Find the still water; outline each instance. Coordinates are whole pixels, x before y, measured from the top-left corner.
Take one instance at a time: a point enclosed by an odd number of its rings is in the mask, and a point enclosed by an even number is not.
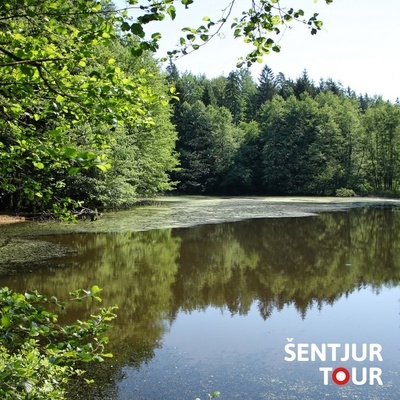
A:
[[[74,248],[74,254],[52,267],[0,280],[0,284],[19,290],[35,288],[42,292],[62,297],[70,290],[96,284],[103,288],[103,306],[118,304],[118,317],[109,333],[111,350],[116,357],[95,372],[99,384],[70,398],[107,400],[208,399],[208,393],[218,390],[224,399],[399,399],[400,389],[400,210],[361,208],[300,218],[273,218],[141,232],[50,235],[40,239]],[[343,352],[347,344],[356,344],[356,357],[363,357],[363,346],[381,345],[380,357],[358,361],[344,358]],[[331,371],[338,367],[344,367],[352,376],[346,385],[334,384]],[[312,362],[309,351],[313,343],[319,348],[328,345],[329,350],[324,359],[316,357]],[[291,344],[300,351],[296,360],[290,361],[284,346]],[[370,380],[371,371],[379,369],[380,380]],[[83,312],[77,309],[72,311],[71,318]]]

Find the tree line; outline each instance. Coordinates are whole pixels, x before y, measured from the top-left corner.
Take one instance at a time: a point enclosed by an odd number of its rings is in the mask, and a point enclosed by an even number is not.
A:
[[[397,195],[399,188],[400,158],[400,104],[388,102],[377,96],[359,95],[331,79],[322,80],[317,84],[310,79],[306,70],[296,79],[288,79],[281,73],[275,73],[266,64],[256,82],[247,68],[231,71],[228,76],[209,79],[204,75],[194,75],[189,72],[180,73],[172,63],[168,69],[169,80],[176,86],[180,101],[174,101],[173,121],[178,132],[177,150],[180,156],[181,170],[172,174],[178,182],[178,192],[191,194],[324,195],[376,194]]]

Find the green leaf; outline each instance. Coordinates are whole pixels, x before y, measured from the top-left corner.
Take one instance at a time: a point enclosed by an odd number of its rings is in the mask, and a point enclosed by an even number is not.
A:
[[[134,57],[139,57],[143,54],[143,50],[141,46],[137,46],[130,49],[131,53]]]
[[[86,159],[89,161],[93,160],[97,158],[97,155],[93,152],[87,152],[86,155]],[[79,154],[83,154],[85,153],[81,153]]]
[[[131,28],[130,24],[125,21],[121,24],[121,27],[120,27],[123,32],[126,32],[130,30]]]
[[[171,5],[171,6],[168,7],[167,10],[168,15],[170,16],[172,20],[174,20],[176,16],[176,11],[175,7]]]
[[[109,164],[96,164],[96,167],[101,170],[101,171],[106,172],[109,170],[110,166]]]
[[[144,38],[145,34],[145,33],[141,24],[137,23],[133,23],[130,29],[133,34],[136,35],[141,38]]]
[[[95,77],[99,79],[101,79],[101,76],[99,72],[97,71],[93,71],[88,75],[91,77]]]
[[[44,169],[45,166],[44,165],[42,162],[33,162],[33,164],[36,168],[40,169]]]
[[[82,160],[81,161],[85,160],[90,161],[96,159],[97,155],[93,152],[87,151],[83,151],[78,154],[78,158]]]
[[[99,286],[95,285],[94,285],[91,288],[91,294],[96,294],[98,293],[103,289],[99,288]]]
[[[75,175],[80,172],[81,168],[79,167],[72,167],[68,168],[68,174],[73,175]]]
[[[1,319],[1,323],[3,327],[7,329],[11,324],[11,320],[9,315],[7,314],[8,315],[3,315]]]
[[[186,6],[184,7],[187,8],[188,6],[188,5],[192,4],[194,0],[181,0],[181,3]]]
[[[151,37],[152,39],[157,41],[161,39],[162,36],[161,33],[157,32],[155,33],[153,33]]]
[[[77,153],[76,149],[72,148],[66,148],[64,152],[64,155],[69,158],[74,158],[76,157],[78,153]]]
[[[100,11],[102,7],[100,3],[97,3],[96,5],[92,7],[92,11],[97,12],[99,12]]]

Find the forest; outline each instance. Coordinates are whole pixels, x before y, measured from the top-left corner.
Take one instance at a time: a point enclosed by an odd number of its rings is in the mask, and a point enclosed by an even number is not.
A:
[[[172,64],[168,70],[168,77],[177,89],[179,100],[173,101],[173,123],[178,132],[177,151],[179,155],[181,170],[170,174],[177,182],[177,190],[183,193],[244,195],[290,195],[337,196],[350,195],[395,195],[398,191],[399,167],[400,105],[388,102],[377,96],[359,95],[332,79],[322,80],[317,84],[309,78],[306,70],[296,79],[287,79],[282,73],[272,71],[266,64],[257,80],[244,68],[230,72],[228,76],[208,79],[204,76],[195,76],[187,72],[180,74]]]
[[[127,22],[127,10],[119,10],[110,2],[82,1],[72,2],[57,0],[40,4],[26,0],[10,0],[0,5],[0,194],[0,211],[19,213],[49,213],[65,215],[82,206],[101,209],[119,209],[131,207],[140,199],[168,193],[218,195],[305,195],[328,196],[374,195],[397,196],[400,190],[400,104],[388,102],[379,97],[360,94],[332,79],[313,82],[304,69],[296,79],[287,78],[278,71],[273,71],[265,64],[259,77],[253,77],[247,68],[261,53],[280,50],[271,40],[259,45],[241,66],[227,75],[213,78],[178,70],[171,58],[167,67],[153,56],[157,47],[158,33],[146,40],[143,27],[150,21],[160,20],[167,15],[173,19],[176,11],[169,0],[152,7],[140,6],[144,13],[133,23]],[[183,55],[199,46],[191,42],[198,36],[207,43],[214,21],[182,37]],[[248,34],[254,25],[236,26],[235,35]],[[315,34],[322,24],[314,15],[309,21],[314,27],[310,33]],[[303,15],[290,9],[285,16],[286,21]],[[25,6],[24,13],[14,12],[21,3]],[[274,31],[276,18],[265,29]]]
[[[174,57],[188,56],[214,38],[226,23],[236,1],[229,0],[220,19],[205,17],[199,28],[183,27],[178,49],[169,51],[164,61],[155,57],[162,35],[147,28],[153,23],[175,19],[176,13],[188,9],[196,0],[129,0],[122,6],[109,0],[1,0],[0,5],[0,212],[72,220],[82,209],[116,210],[132,207],[140,201],[160,194],[249,195],[305,195],[332,196],[374,195],[397,196],[400,192],[400,102],[391,103],[377,96],[361,95],[331,79],[313,82],[305,70],[294,80],[270,69],[262,56],[281,51],[275,36],[295,21],[315,36],[323,25],[316,14],[306,17],[304,11],[290,7],[293,0],[254,0],[231,25],[232,36],[248,43],[252,50],[238,61],[238,68],[227,75],[213,78],[177,70]],[[149,341],[158,342],[161,332],[157,321],[167,303],[173,300],[176,310],[184,307],[171,289],[180,285],[182,293],[191,292],[197,297],[204,288],[218,297],[184,305],[188,311],[209,304],[224,305],[219,278],[240,283],[237,294],[247,287],[248,295],[241,304],[229,297],[229,310],[235,313],[246,313],[249,303],[259,296],[261,316],[266,319],[272,311],[297,295],[296,307],[303,315],[311,299],[326,301],[320,281],[335,282],[338,290],[346,293],[360,283],[352,278],[361,276],[367,282],[373,281],[375,270],[346,269],[344,281],[339,280],[335,268],[337,260],[320,261],[320,253],[313,255],[321,269],[308,286],[296,277],[303,274],[302,253],[295,249],[291,257],[298,262],[290,275],[266,263],[260,273],[273,279],[265,280],[256,269],[258,262],[251,235],[239,236],[248,230],[246,224],[232,229],[230,243],[218,242],[220,226],[212,227],[210,232],[196,231],[211,251],[214,246],[222,248],[222,264],[217,260],[206,265],[193,257],[192,241],[185,242],[169,230],[155,230],[143,235],[135,232],[113,237],[113,251],[109,254],[96,251],[110,238],[97,234],[86,246],[107,261],[98,276],[86,275],[84,286],[122,266],[112,258],[127,253],[129,265],[138,264],[136,284],[150,275],[147,296],[154,304],[137,303],[146,310],[146,325],[155,327]],[[15,292],[4,286],[0,292],[0,398],[65,400],[69,382],[80,386],[81,365],[111,357],[104,349],[109,340],[104,334],[115,317],[116,307],[102,308],[87,320],[77,320],[72,326],[59,323],[53,308],[63,313],[66,305],[84,300],[101,302],[99,285],[93,284],[89,289],[77,289],[64,298],[47,297],[35,291]],[[391,242],[399,230],[391,216],[365,230],[358,220],[350,221],[359,228],[357,236],[388,230],[391,235],[384,252],[375,253],[370,238],[355,243],[361,254],[368,256],[361,266],[365,269],[381,256],[389,267],[376,283],[398,282]],[[338,241],[335,232],[347,224],[347,218],[335,228],[328,215],[320,226],[310,225],[308,230],[314,234],[301,247],[311,248],[333,229],[329,243],[339,243],[349,237],[340,233]],[[195,292],[186,278],[174,281],[174,274],[179,271],[178,249],[183,257],[193,258],[197,279]],[[277,221],[257,238],[266,238],[263,251],[267,260],[276,254],[275,241],[284,237]],[[110,285],[111,296],[135,318],[136,308],[123,305],[132,295],[121,297],[120,287]],[[261,75],[253,78],[248,69],[255,62],[265,62]],[[234,257],[246,267],[233,273],[231,267]],[[300,282],[302,289],[284,291],[290,281]],[[132,324],[125,332],[136,334],[142,327]],[[151,261],[148,265],[140,260],[143,256]],[[68,290],[64,279],[59,287]],[[132,268],[127,272],[131,286]],[[120,319],[129,322],[129,314]],[[290,253],[285,249],[280,258]],[[294,231],[304,238],[301,230]]]

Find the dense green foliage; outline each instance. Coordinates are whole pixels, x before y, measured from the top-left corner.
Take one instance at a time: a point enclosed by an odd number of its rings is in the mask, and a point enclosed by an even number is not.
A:
[[[106,57],[115,57],[115,63],[131,77],[137,81],[149,86],[154,102],[148,105],[147,110],[152,122],[145,126],[139,124],[134,120],[126,120],[110,134],[102,127],[98,128],[99,134],[109,138],[111,144],[103,151],[111,161],[111,165],[106,173],[97,169],[82,170],[80,174],[66,176],[66,186],[63,192],[64,196],[81,199],[92,206],[111,208],[121,208],[130,206],[136,202],[138,197],[146,197],[170,190],[172,186],[168,173],[176,168],[178,162],[175,150],[176,132],[170,120],[171,111],[167,101],[168,96],[166,83],[156,63],[148,54],[139,58],[133,57],[128,48],[133,43],[128,40],[124,42],[114,43],[112,49],[108,48],[102,55]]]
[[[63,213],[77,201],[85,201],[89,204],[116,207],[132,204],[137,196],[171,188],[166,171],[174,168],[177,161],[173,152],[175,133],[169,120],[167,88],[154,61],[147,53],[136,57],[130,50],[138,43],[134,36],[123,38],[118,32],[123,17],[108,2],[56,0],[52,2],[34,2],[27,0],[8,0],[0,5],[0,201],[3,208],[21,211],[51,209]],[[111,159],[117,160],[111,169]]]
[[[345,89],[331,79],[323,80],[317,85],[310,80],[306,71],[296,80],[286,79],[282,72],[276,75],[268,66],[264,67],[257,84],[246,68],[231,72],[228,76],[209,79],[187,73],[180,74],[172,64],[169,70],[170,80],[174,81],[181,100],[174,103],[174,119],[179,135],[177,149],[181,156],[182,170],[174,175],[180,192],[214,194],[313,195],[376,194],[397,195],[400,190],[400,165],[399,160],[400,142],[400,104],[384,101],[379,97],[358,96],[349,88]]]
[[[93,314],[88,320],[79,320],[73,324],[63,324],[58,322],[59,316],[52,311],[52,307],[65,308],[66,302],[59,302],[54,296],[50,300],[36,291],[17,293],[5,287],[0,289],[0,336],[1,340],[0,351],[0,395],[2,399],[33,399],[37,400],[58,399],[64,399],[70,378],[83,375],[85,371],[76,365],[94,361],[100,362],[106,357],[111,357],[111,353],[105,353],[105,349],[108,339],[104,334],[109,328],[108,323],[115,318],[114,307],[101,309],[97,314]],[[70,293],[70,301],[80,301],[86,298],[101,300],[98,295],[101,290],[95,285],[89,290],[80,290]]]
[[[130,0],[125,8],[117,9],[110,0],[55,0],[43,2],[28,0],[5,0],[0,6],[0,209],[24,212],[50,211],[54,214],[65,215],[78,206],[119,208],[132,205],[137,198],[172,189],[169,173],[177,168],[178,159],[174,149],[176,134],[170,119],[169,90],[158,65],[149,55],[157,49],[161,35],[156,32],[148,35],[149,24],[167,18],[174,20],[177,12],[185,12],[195,0],[180,0],[181,8],[173,0],[149,1]],[[257,109],[252,99],[256,94],[252,80],[244,69],[209,84],[202,100],[208,108],[204,111],[197,108],[193,112],[206,113],[203,121],[210,119],[201,130],[204,140],[196,140],[198,148],[205,148],[209,140],[222,147],[211,155],[204,154],[197,160],[187,160],[196,153],[190,150],[182,156],[182,164],[191,166],[182,173],[189,177],[197,167],[208,169],[211,177],[204,178],[204,172],[200,171],[201,182],[186,187],[200,187],[201,191],[215,189],[218,175],[231,172],[228,167],[239,147],[238,132],[230,128],[230,118],[235,127]],[[251,64],[270,52],[280,50],[273,37],[279,34],[282,28],[296,20],[306,25],[314,35],[323,26],[316,13],[306,19],[304,12],[274,0],[253,2],[231,26],[233,36],[251,44],[255,48],[238,64]],[[178,39],[179,49],[168,52],[169,57],[186,54],[209,42],[227,22],[236,0],[227,4],[221,17],[203,17],[203,24],[197,28],[183,27],[183,36]],[[215,106],[225,106],[232,116],[220,112]],[[184,151],[186,144],[181,139],[179,147]],[[324,0],[329,5],[333,0]]]

